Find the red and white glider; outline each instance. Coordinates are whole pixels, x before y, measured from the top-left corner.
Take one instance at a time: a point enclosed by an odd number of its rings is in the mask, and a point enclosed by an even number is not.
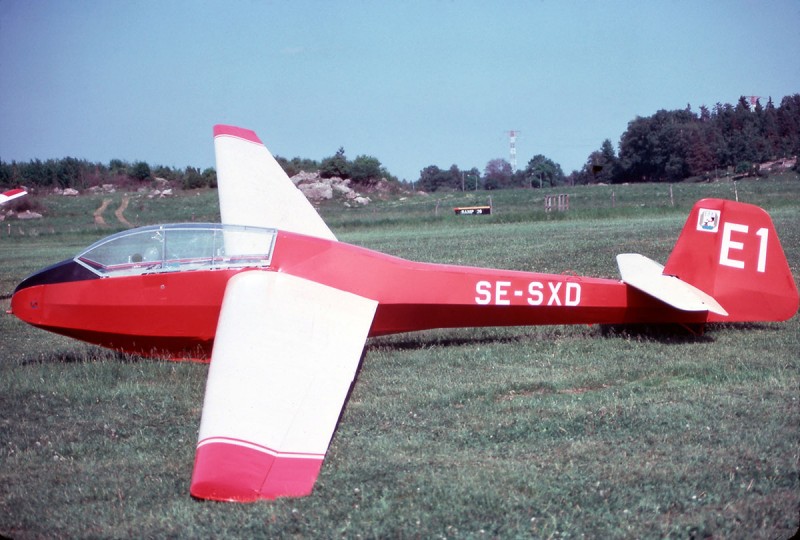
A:
[[[13,189],[0,193],[0,205],[4,204],[10,201],[28,194],[25,190],[21,189]]]
[[[622,280],[606,279],[413,262],[337,241],[333,233],[291,181],[253,131],[221,124],[214,128],[221,224],[157,225],[130,230],[102,239],[73,258],[44,269],[21,282],[12,297],[12,313],[34,326],[115,349],[147,355],[211,360],[190,492],[197,498],[240,501],[307,495],[312,491],[368,336],[436,328],[589,323],[667,323],[698,324],[723,321],[780,321],[792,317],[798,309],[798,291],[769,215],[756,206],[720,199],[703,199],[694,206],[666,266],[632,253],[618,256]]]

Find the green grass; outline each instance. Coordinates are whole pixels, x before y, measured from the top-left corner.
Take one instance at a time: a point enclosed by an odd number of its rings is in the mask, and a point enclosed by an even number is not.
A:
[[[14,538],[95,537],[418,537],[422,538],[561,537],[647,538],[660,537],[789,538],[799,526],[798,431],[800,424],[800,317],[781,324],[714,325],[699,337],[668,329],[637,331],[592,326],[445,330],[373,338],[312,496],[246,505],[194,501],[188,493],[207,365],[166,363],[115,354],[31,328],[4,314],[0,318],[0,533]],[[331,202],[320,209],[341,239],[413,259],[614,277],[616,252],[637,251],[664,262],[695,198],[732,195],[732,184],[675,184],[673,208],[666,185],[569,187],[571,211],[563,216],[544,215],[539,190],[476,194],[479,203],[491,194],[497,213],[493,216],[455,217],[449,207],[476,201],[460,193],[375,202],[366,208],[346,209]],[[0,237],[0,292],[7,293],[29,271],[64,258],[115,228],[96,230],[91,217],[103,197],[94,200],[46,198],[48,213],[39,224],[17,224],[28,230]],[[775,180],[739,182],[739,199],[761,205],[771,212],[795,276],[800,275],[800,181],[789,175]],[[217,219],[214,191],[142,203],[136,223]]]

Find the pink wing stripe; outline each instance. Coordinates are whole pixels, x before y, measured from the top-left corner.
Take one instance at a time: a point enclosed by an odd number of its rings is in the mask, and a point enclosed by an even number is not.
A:
[[[322,465],[323,455],[315,458],[303,457],[292,457],[286,454],[275,455],[249,446],[244,446],[239,443],[219,442],[206,442],[197,448],[195,464],[190,491],[196,498],[224,501],[251,502],[261,499],[273,499],[286,496],[293,497],[307,496],[311,493]]]
[[[7,191],[2,194],[3,195],[10,198],[16,195],[26,193],[25,190],[21,189],[13,189],[8,191]]]
[[[259,451],[267,453],[275,457],[287,457],[311,459],[323,459],[325,454],[311,453],[289,452],[284,452],[265,446],[254,443],[241,439],[226,437],[208,437],[198,442],[198,447],[213,443],[225,443],[247,447]]]
[[[259,144],[263,144],[259,137],[254,131],[234,126],[219,124],[214,126],[214,137],[223,136],[233,136]]]

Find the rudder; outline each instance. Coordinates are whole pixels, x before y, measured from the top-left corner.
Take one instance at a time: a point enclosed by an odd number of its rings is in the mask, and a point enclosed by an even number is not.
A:
[[[799,299],[796,285],[770,216],[766,211],[754,205],[721,199],[704,199],[695,203],[663,271],[664,275],[673,275],[711,295],[730,315],[726,317],[709,312],[708,322],[781,321],[789,319],[797,312]]]

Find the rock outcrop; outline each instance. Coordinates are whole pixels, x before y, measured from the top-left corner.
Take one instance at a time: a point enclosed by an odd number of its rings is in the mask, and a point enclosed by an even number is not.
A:
[[[357,192],[350,187],[351,181],[337,177],[323,178],[317,173],[310,173],[303,171],[291,177],[292,182],[298,187],[310,201],[315,202],[334,199],[343,199],[345,205],[366,205],[370,203],[370,199]]]

